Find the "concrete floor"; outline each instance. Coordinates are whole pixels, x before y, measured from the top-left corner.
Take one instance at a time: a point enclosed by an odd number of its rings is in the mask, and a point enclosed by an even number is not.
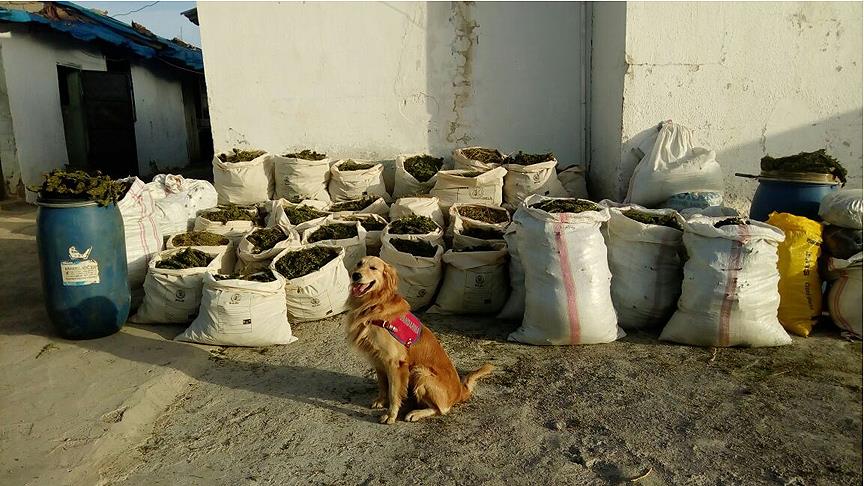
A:
[[[0,370],[0,484],[42,485],[83,484],[625,484],[638,477],[638,484],[862,484],[862,343],[846,341],[827,324],[812,337],[782,348],[713,350],[658,343],[655,333],[637,333],[610,345],[544,348],[509,343],[504,339],[515,324],[465,317],[424,316],[462,372],[488,360],[498,365],[498,372],[478,386],[477,396],[448,416],[416,424],[379,425],[369,405],[376,390],[367,366],[348,351],[336,320],[296,325],[297,344],[270,348],[228,348],[196,346],[170,341],[182,328],[175,326],[127,326],[114,336],[90,341],[65,341],[53,335],[42,302],[35,243],[35,209],[19,203],[0,207]]]

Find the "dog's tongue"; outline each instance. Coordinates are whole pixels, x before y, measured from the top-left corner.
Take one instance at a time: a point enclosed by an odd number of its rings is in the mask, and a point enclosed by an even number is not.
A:
[[[352,296],[357,297],[361,296],[365,285],[360,283],[356,283],[351,285],[351,292]]]

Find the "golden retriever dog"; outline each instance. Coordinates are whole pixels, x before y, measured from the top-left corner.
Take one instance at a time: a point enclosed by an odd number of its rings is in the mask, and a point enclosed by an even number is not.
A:
[[[347,316],[346,330],[349,342],[369,360],[377,374],[379,393],[371,408],[383,408],[387,410],[380,418],[380,423],[391,424],[396,421],[401,407],[410,390],[419,407],[406,414],[405,420],[411,422],[436,415],[446,415],[453,406],[468,399],[478,379],[490,374],[494,368],[489,362],[470,373],[461,382],[455,367],[435,335],[411,314],[409,305],[397,292],[397,271],[378,257],[365,257],[357,265],[352,274],[351,297],[351,310]]]

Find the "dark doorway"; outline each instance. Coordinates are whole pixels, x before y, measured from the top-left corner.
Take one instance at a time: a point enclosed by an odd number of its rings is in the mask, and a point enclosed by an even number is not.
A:
[[[85,71],[58,65],[58,77],[68,156],[71,167],[87,170],[98,170],[107,175],[118,178],[138,174],[138,165],[134,126],[135,116],[130,75],[126,72]]]

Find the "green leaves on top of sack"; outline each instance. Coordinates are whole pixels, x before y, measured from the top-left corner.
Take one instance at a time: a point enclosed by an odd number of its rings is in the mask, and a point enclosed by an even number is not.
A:
[[[679,230],[683,230],[680,224],[674,214],[661,215],[657,215],[639,211],[634,209],[630,209],[622,212],[623,215],[631,219],[644,224],[665,226]]]
[[[299,152],[285,154],[284,157],[314,161],[318,161],[322,160],[326,158],[326,154],[321,154],[309,149],[305,149]]]
[[[502,153],[496,149],[483,148],[479,147],[470,148],[462,149],[461,154],[468,159],[479,161],[479,162],[500,164],[504,161],[504,157]]]
[[[316,230],[309,236],[308,241],[310,243],[327,240],[338,240],[352,238],[358,236],[357,225],[332,223],[330,224],[323,225]]]
[[[366,208],[378,199],[378,197],[366,196],[334,204],[330,206],[329,211],[333,212],[350,211],[358,211]]]
[[[187,247],[172,255],[171,257],[161,260],[155,264],[155,267],[161,269],[170,269],[179,270],[184,269],[206,267],[215,257],[204,252],[193,248]]]
[[[251,207],[243,207],[232,204],[218,206],[214,209],[203,211],[200,215],[211,221],[225,223],[229,221],[248,221],[257,222],[257,208]]]
[[[291,224],[296,225],[315,219],[327,216],[329,213],[322,212],[312,207],[303,205],[305,206],[288,206],[284,207],[284,213]]]
[[[601,209],[599,205],[589,201],[576,199],[552,199],[533,204],[530,207],[542,210],[551,213],[578,213],[586,211],[598,211]]]
[[[272,249],[276,244],[287,239],[287,235],[278,227],[256,230],[245,238],[254,246],[252,253],[258,254],[264,251]]]
[[[129,185],[112,179],[97,171],[93,176],[81,170],[70,171],[55,169],[45,175],[43,182],[39,185],[30,186],[28,189],[39,194],[40,199],[56,199],[67,200],[82,199],[96,202],[100,206],[105,206],[116,202],[122,198],[129,189]]]
[[[413,240],[398,238],[389,239],[390,244],[397,250],[400,252],[422,257],[434,257],[437,252],[437,247],[429,242],[421,240]]]
[[[458,176],[470,178],[476,177],[484,173],[483,171],[479,171],[463,170],[457,174]]]
[[[520,151],[516,154],[507,156],[504,160],[504,164],[530,165],[555,160],[555,156],[552,152],[541,154],[527,154]]]
[[[389,234],[427,234],[435,231],[439,229],[438,225],[430,218],[426,216],[418,216],[414,215],[401,218],[391,223],[389,229]]]
[[[749,220],[738,217],[729,218],[716,222],[714,225],[715,228],[719,228],[724,226],[737,225],[746,225],[750,224]]]
[[[289,280],[298,278],[309,274],[321,269],[325,265],[338,256],[339,252],[337,249],[330,247],[317,246],[310,248],[288,252],[278,260],[275,265],[276,270],[284,277]]]
[[[349,159],[349,160],[339,165],[338,168],[339,171],[351,171],[364,170],[369,169],[375,166],[376,164],[363,163],[359,163],[353,160]]]
[[[477,205],[471,205],[458,207],[456,210],[460,216],[478,221],[481,221],[487,223],[501,223],[509,221],[509,215],[506,209],[500,208],[495,208]]]
[[[242,280],[266,283],[275,281],[277,279],[269,269],[248,274],[242,274],[238,273],[232,274],[217,274],[213,275],[214,279],[219,281],[226,280]]]
[[[356,215],[339,218],[345,221],[359,221],[364,229],[368,231],[381,231],[386,227],[387,223],[384,221],[377,220],[372,217],[361,215]]]
[[[493,246],[489,244],[482,244],[474,246],[452,250],[455,252],[461,253],[472,252],[498,251],[498,249]]]
[[[251,161],[266,153],[264,150],[243,150],[233,147],[232,152],[228,153],[219,154],[218,157],[221,161],[228,163],[234,163]]]
[[[442,168],[444,159],[423,154],[415,156],[405,159],[404,164],[405,170],[415,178],[419,182],[427,182]]]
[[[468,227],[461,232],[461,235],[484,240],[498,240],[503,239],[504,232],[500,230],[489,228]]]
[[[784,157],[776,158],[766,155],[761,160],[761,170],[766,171],[799,172],[809,172],[831,174],[845,184],[846,180],[847,170],[841,165],[837,159],[827,154],[825,149],[821,149],[813,152],[802,152],[798,154]]]
[[[174,247],[199,246],[221,246],[229,244],[229,239],[225,236],[210,232],[202,231],[192,231],[175,235],[172,239],[171,242]]]

